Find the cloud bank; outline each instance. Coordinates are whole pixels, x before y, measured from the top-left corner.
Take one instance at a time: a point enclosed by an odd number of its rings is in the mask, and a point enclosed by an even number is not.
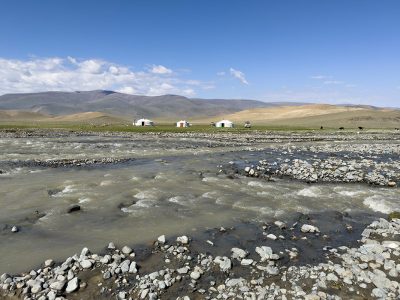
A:
[[[179,77],[179,75],[163,65],[152,65],[150,69],[143,71],[133,71],[130,67],[99,59],[79,59],[72,57],[61,58],[59,57],[51,57],[49,58],[31,58],[26,60],[10,59],[0,58],[0,94],[48,91],[82,91],[103,89],[119,91],[125,93],[147,95],[178,94],[188,96],[194,96],[196,93],[196,89],[202,89],[202,83],[197,80],[187,80]]]

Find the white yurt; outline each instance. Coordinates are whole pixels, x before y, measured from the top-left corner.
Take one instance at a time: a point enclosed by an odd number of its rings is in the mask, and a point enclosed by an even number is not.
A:
[[[215,124],[216,127],[223,128],[227,127],[230,128],[234,127],[234,123],[228,120],[222,120],[216,123]]]
[[[176,127],[188,127],[190,126],[189,122],[188,122],[185,120],[181,120],[176,123]]]
[[[137,120],[134,121],[133,125],[136,126],[154,126],[154,122],[153,121],[148,119],[142,119],[144,118]]]

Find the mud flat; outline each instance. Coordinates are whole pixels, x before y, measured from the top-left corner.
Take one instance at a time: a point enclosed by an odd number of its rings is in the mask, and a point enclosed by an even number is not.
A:
[[[35,130],[9,130],[0,132],[0,257],[0,298],[9,299],[313,299],[398,299],[400,295],[399,279],[400,261],[400,209],[398,184],[400,180],[400,135],[394,131],[367,131],[360,133],[291,132],[206,133],[105,133]]]

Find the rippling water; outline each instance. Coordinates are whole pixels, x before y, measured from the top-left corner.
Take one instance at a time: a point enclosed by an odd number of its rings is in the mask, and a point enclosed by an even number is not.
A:
[[[252,154],[245,151],[228,147],[208,148],[210,141],[206,140],[143,138],[70,137],[66,138],[37,138],[1,139],[0,144],[0,168],[6,171],[0,178],[0,272],[19,272],[35,267],[47,258],[60,259],[78,252],[84,245],[98,252],[110,241],[121,244],[149,243],[160,234],[174,235],[182,233],[190,234],[208,227],[228,226],[244,220],[261,221],[284,218],[285,214],[296,212],[319,212],[327,210],[354,212],[388,212],[400,209],[398,189],[378,188],[356,184],[326,184],[310,185],[296,181],[280,180],[273,182],[244,177],[232,179],[219,172],[218,166],[239,158],[244,160]],[[49,168],[24,166],[21,161],[43,160],[67,158],[99,158],[103,157],[136,158],[128,163],[81,167]],[[82,211],[69,214],[66,210],[73,204],[80,204]],[[16,234],[9,232],[12,225],[20,226],[21,231]]]

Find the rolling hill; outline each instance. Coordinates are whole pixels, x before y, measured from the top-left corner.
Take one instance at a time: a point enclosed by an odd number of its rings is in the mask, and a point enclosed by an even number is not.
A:
[[[400,110],[396,109],[390,109],[362,106],[341,106],[322,104],[308,104],[310,105],[292,106],[287,106],[268,108],[258,108],[245,110],[231,114],[221,115],[217,118],[199,119],[195,121],[201,123],[206,123],[221,119],[228,119],[239,124],[249,121],[253,124],[258,125],[285,126],[312,127],[356,127],[360,126],[368,128],[389,128],[400,127]]]
[[[309,127],[346,127],[389,128],[400,127],[400,110],[361,105],[341,105],[265,102],[250,100],[202,99],[192,99],[177,95],[149,96],[130,95],[109,91],[102,91],[74,92],[50,92],[23,94],[9,94],[0,96],[0,123],[20,123],[39,122],[59,124],[64,123],[117,124],[130,124],[133,119],[143,117],[150,118],[159,123],[170,123],[182,119],[186,119],[195,124],[206,124],[223,119],[228,119],[240,125],[247,121],[257,125]]]
[[[228,114],[247,109],[276,106],[282,104],[276,103],[267,103],[259,101],[249,100],[202,99],[192,99],[177,95],[147,96],[130,95],[109,91],[102,91],[72,92],[50,92],[19,94],[7,94],[0,97],[0,110],[19,110],[35,112],[51,115],[65,115],[86,112],[100,112],[134,118],[146,117],[149,118],[160,118],[168,120],[174,120],[177,118],[184,118],[214,116],[222,114]]]

